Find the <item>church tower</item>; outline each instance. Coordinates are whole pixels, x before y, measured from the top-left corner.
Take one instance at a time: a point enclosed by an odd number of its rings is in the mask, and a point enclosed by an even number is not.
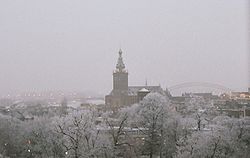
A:
[[[114,95],[122,95],[127,94],[128,88],[128,73],[125,69],[125,65],[123,61],[122,52],[121,48],[119,51],[119,55],[118,60],[116,66],[116,68],[113,73],[113,89]]]
[[[132,105],[141,101],[148,93],[153,92],[157,92],[163,95],[167,94],[163,90],[160,86],[149,86],[148,87],[147,82],[145,86],[128,86],[128,73],[126,69],[125,70],[125,66],[122,55],[123,53],[121,49],[119,51],[119,55],[115,70],[113,72],[113,88],[111,92],[107,95],[105,97],[105,102],[106,108],[115,111],[120,108],[125,106]]]

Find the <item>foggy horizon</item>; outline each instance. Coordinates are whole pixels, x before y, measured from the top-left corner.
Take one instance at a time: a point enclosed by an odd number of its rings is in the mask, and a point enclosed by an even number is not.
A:
[[[250,19],[250,0],[135,0],[110,0],[106,1],[84,0],[1,0],[0,6],[0,158],[126,158],[218,158],[248,158],[250,154]]]
[[[75,91],[79,92],[92,91],[103,94],[109,93],[112,88],[112,72],[115,68],[119,49],[122,48],[125,65],[129,73],[129,85],[145,85],[146,78],[149,85],[161,85],[164,89],[171,86],[187,82],[205,82],[219,84],[237,91],[246,91],[249,85],[248,68],[249,38],[248,40],[247,0],[223,0],[219,1],[215,0],[198,2],[194,0],[188,1],[159,1],[155,2],[147,1],[118,1],[112,0],[107,2],[91,1],[44,0],[35,2],[31,0],[23,1],[0,1],[0,70],[2,74],[0,78],[0,94],[28,92],[55,91]]]

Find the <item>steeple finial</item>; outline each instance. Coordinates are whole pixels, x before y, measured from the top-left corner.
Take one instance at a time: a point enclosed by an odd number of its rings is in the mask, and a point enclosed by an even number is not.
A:
[[[116,65],[116,69],[120,71],[120,72],[124,70],[125,69],[125,65],[123,61],[122,55],[122,51],[120,48],[119,52],[119,56],[118,61]]]

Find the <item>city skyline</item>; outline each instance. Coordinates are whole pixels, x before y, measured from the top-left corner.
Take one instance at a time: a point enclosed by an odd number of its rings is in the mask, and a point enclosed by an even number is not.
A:
[[[187,82],[208,82],[222,85],[237,91],[246,91],[249,83],[248,70],[248,57],[247,0],[238,1],[230,0],[199,2],[195,1],[187,2],[160,1],[154,4],[149,1],[135,1],[122,2],[112,1],[108,2],[78,1],[71,2],[65,1],[44,1],[34,2],[29,0],[24,3],[17,1],[0,1],[0,36],[0,70],[2,74],[0,78],[1,89],[0,94],[13,93],[19,93],[29,91],[80,91],[93,91],[107,94],[112,87],[112,79],[111,74],[115,67],[117,55],[119,48],[123,49],[125,62],[129,73],[129,85],[144,85],[146,79],[150,85],[160,85],[164,88]]]

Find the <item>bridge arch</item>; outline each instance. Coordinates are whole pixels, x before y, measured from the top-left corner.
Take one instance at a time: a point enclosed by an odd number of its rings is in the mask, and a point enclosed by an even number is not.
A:
[[[170,92],[181,89],[186,88],[199,87],[210,88],[218,90],[224,92],[229,93],[233,91],[233,90],[225,86],[219,84],[206,82],[187,82],[179,84],[172,86],[171,85],[168,89]]]

